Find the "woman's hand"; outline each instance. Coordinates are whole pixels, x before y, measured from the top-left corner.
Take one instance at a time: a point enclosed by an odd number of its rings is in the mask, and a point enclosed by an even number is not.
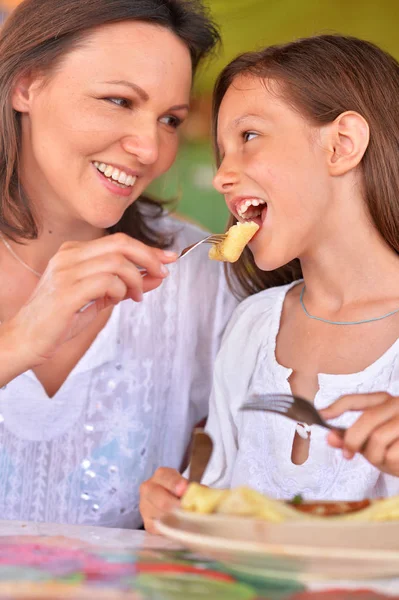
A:
[[[146,530],[151,533],[158,533],[154,523],[158,519],[164,514],[180,506],[180,499],[185,492],[188,486],[188,482],[177,470],[169,468],[158,468],[152,477],[140,486],[140,511],[144,524]]]
[[[63,244],[58,252],[50,261],[33,294],[21,309],[8,323],[8,329],[12,331],[12,339],[19,339],[19,352],[23,352],[26,369],[40,365],[53,355],[62,344],[76,336],[96,318],[99,312],[128,298],[138,302],[142,299],[143,293],[154,289],[159,286],[168,273],[165,264],[176,261],[176,254],[152,248],[124,234],[119,233],[88,242],[70,242]],[[144,277],[136,265],[147,270]]]
[[[348,411],[364,411],[357,421],[347,431],[343,440],[333,431],[328,436],[328,443],[335,448],[342,448],[345,458],[350,459],[357,453],[361,453],[369,462],[382,471],[391,475],[399,476],[399,397],[394,397],[384,392],[343,396],[326,409],[320,411],[323,417],[327,420],[335,418]]]

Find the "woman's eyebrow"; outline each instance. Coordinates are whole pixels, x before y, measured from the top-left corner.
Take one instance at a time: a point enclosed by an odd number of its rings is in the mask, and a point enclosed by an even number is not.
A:
[[[104,82],[104,83],[108,84],[124,86],[125,87],[129,87],[136,92],[143,101],[148,101],[149,97],[148,93],[142,88],[136,84],[132,82],[125,80],[112,80]],[[176,105],[172,106],[169,110],[182,110],[184,109],[189,110],[189,104],[180,104],[182,105]]]
[[[147,101],[149,100],[149,96],[146,91],[136,84],[132,82],[130,82],[126,80],[110,80],[112,81],[107,81],[103,83],[122,86],[126,87],[129,87],[135,91],[143,101]]]

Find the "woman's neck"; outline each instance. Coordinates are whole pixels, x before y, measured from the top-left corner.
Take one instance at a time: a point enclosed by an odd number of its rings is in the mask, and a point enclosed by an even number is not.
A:
[[[64,223],[61,227],[54,223],[46,222],[41,225],[38,238],[34,240],[21,240],[22,244],[16,244],[11,242],[13,249],[17,254],[20,259],[26,263],[33,269],[39,273],[43,273],[52,257],[58,252],[63,243],[71,241],[90,241],[102,237],[107,233],[103,230],[96,229],[84,224],[76,223],[72,224],[67,228]]]

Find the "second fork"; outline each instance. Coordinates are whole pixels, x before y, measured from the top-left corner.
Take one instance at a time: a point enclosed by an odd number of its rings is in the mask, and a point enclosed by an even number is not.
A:
[[[271,393],[251,396],[250,400],[242,405],[240,410],[250,410],[270,412],[284,416],[299,423],[305,423],[308,425],[318,425],[336,432],[343,438],[347,429],[328,424],[322,417],[319,412],[311,402],[299,396],[287,394]]]

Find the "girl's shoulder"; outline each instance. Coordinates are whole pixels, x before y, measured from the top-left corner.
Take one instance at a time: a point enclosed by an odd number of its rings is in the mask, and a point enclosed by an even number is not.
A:
[[[230,331],[237,328],[242,329],[256,329],[261,330],[280,320],[281,313],[286,293],[298,282],[294,282],[289,284],[267,289],[250,296],[241,302],[234,312],[228,328]]]

